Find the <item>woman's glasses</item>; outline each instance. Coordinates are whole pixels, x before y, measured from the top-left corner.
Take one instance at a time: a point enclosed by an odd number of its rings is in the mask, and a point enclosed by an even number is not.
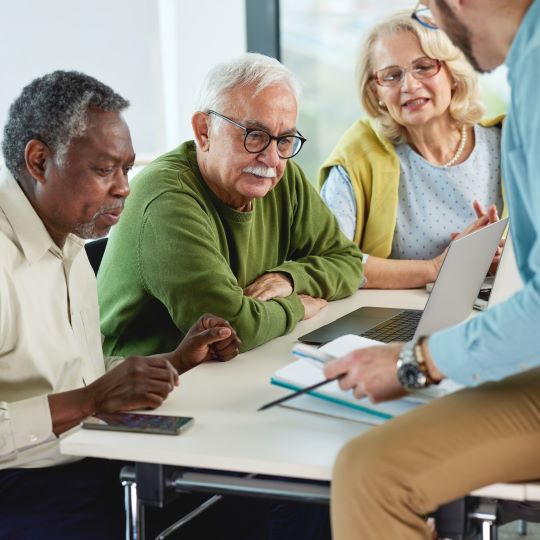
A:
[[[416,60],[407,68],[399,66],[390,66],[377,71],[372,75],[371,79],[375,81],[379,86],[392,87],[400,85],[406,73],[410,72],[413,77],[417,80],[421,80],[430,78],[436,75],[440,71],[442,64],[440,60],[427,57],[423,57]]]

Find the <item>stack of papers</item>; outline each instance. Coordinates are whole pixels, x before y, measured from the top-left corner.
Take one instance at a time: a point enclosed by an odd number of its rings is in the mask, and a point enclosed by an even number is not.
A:
[[[334,381],[315,390],[286,402],[284,406],[358,421],[373,424],[378,424],[386,420],[409,411],[430,400],[447,394],[462,387],[451,381],[443,381],[440,385],[428,388],[400,399],[376,404],[372,403],[368,398],[356,399],[351,390],[345,392],[339,388],[338,382]],[[303,357],[275,372],[271,379],[272,384],[284,387],[293,390],[299,390],[305,387],[316,383],[325,379],[322,369],[324,363],[307,357]],[[381,343],[355,335],[346,335],[331,341],[319,350],[336,357],[342,356],[353,350],[380,344]]]

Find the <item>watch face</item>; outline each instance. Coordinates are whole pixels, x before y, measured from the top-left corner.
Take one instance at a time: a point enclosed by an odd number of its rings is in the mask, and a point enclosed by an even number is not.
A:
[[[420,370],[416,364],[412,363],[402,363],[399,368],[397,372],[399,381],[404,388],[409,389],[416,389],[425,387],[427,382],[426,375]]]

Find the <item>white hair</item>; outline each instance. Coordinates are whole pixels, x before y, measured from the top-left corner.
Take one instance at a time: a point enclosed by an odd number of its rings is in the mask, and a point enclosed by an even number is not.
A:
[[[276,59],[258,53],[247,53],[230,61],[216,65],[206,76],[201,87],[198,103],[197,110],[205,112],[212,110],[220,112],[227,103],[232,90],[247,86],[255,86],[254,96],[269,86],[284,85],[290,89],[297,102],[300,94],[300,87],[298,81],[291,71]]]

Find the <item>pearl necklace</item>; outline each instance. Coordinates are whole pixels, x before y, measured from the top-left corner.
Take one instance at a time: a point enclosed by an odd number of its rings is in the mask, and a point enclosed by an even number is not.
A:
[[[467,130],[465,125],[463,125],[461,131],[461,136],[460,140],[459,145],[453,157],[447,162],[441,165],[441,167],[446,168],[451,166],[457,162],[461,156],[465,147],[467,140]]]

